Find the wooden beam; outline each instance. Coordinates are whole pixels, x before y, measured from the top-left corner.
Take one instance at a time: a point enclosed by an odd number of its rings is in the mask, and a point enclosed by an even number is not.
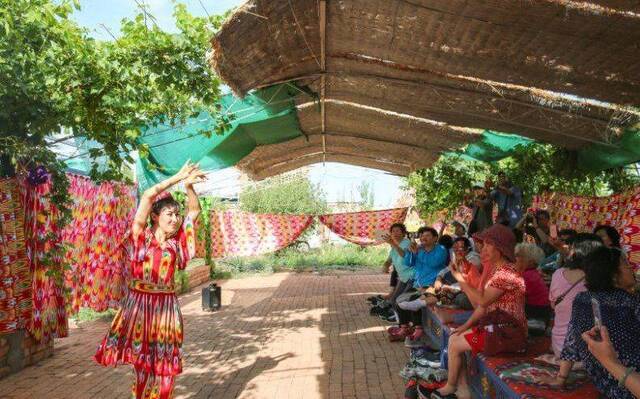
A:
[[[325,134],[326,130],[325,94],[326,89],[326,0],[319,0],[319,28],[320,36],[321,58],[321,85],[320,89],[321,115],[322,142],[323,156],[323,164],[326,159],[326,138]]]

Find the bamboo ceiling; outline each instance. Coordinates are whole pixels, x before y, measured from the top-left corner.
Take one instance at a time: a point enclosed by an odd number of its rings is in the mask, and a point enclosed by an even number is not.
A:
[[[257,149],[239,166],[258,179],[315,162],[332,160],[376,168],[402,175],[430,165],[444,151],[459,148],[478,139],[484,129],[512,133],[574,149],[594,143],[607,143],[627,126],[639,120],[640,91],[640,2],[619,0],[484,0],[249,0],[229,18],[212,41],[211,66],[237,94],[283,82],[309,88],[315,95],[297,95],[298,116],[306,138]]]

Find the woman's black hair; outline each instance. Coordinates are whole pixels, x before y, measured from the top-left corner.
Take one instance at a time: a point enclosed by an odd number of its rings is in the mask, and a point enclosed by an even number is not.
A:
[[[620,271],[620,261],[622,254],[620,250],[616,248],[610,248],[602,246],[588,254],[583,263],[583,267],[585,274],[585,280],[588,291],[607,291],[615,289],[615,278]]]
[[[471,250],[471,241],[466,237],[457,237],[453,242],[452,246],[456,243],[460,241],[462,241],[464,245],[464,247],[467,252],[470,250]]]
[[[577,232],[575,229],[560,229],[562,230],[558,231],[558,236],[569,236],[569,240],[568,240],[567,244],[571,244],[578,233]]]
[[[404,223],[395,223],[393,224],[392,224],[389,230],[390,232],[393,231],[394,228],[400,228],[402,231],[404,236],[405,235],[407,234],[407,229]]]
[[[162,211],[163,209],[168,207],[175,208],[179,210],[180,208],[180,203],[179,203],[171,197],[168,197],[161,199],[153,203],[152,208],[152,213],[156,215],[159,215]]]
[[[573,254],[564,265],[570,269],[583,269],[584,260],[588,255],[596,249],[603,246],[602,239],[597,235],[589,233],[578,233],[572,240],[572,244]]]
[[[597,234],[599,231],[604,230],[610,239],[612,243],[612,246],[616,248],[620,248],[621,247],[620,243],[620,239],[621,237],[619,233],[614,227],[607,225],[598,225],[594,230],[594,234]]]
[[[446,234],[441,236],[438,242],[438,244],[442,245],[444,247],[448,250],[452,247],[454,242],[453,238],[449,235]]]

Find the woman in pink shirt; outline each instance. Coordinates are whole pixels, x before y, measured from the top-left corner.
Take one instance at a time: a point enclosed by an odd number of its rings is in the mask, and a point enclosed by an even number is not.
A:
[[[573,239],[568,259],[564,267],[557,270],[552,277],[549,295],[550,303],[555,312],[554,325],[552,331],[552,348],[555,355],[558,359],[563,348],[569,322],[571,317],[573,302],[577,294],[587,290],[584,281],[585,276],[582,267],[582,262],[586,256],[596,248],[603,245],[601,238],[596,235],[587,233],[580,233]]]

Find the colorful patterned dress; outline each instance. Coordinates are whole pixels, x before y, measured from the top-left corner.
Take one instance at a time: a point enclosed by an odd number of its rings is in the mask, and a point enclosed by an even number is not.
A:
[[[114,319],[109,331],[100,344],[94,358],[100,364],[106,366],[115,366],[121,364],[132,364],[136,371],[136,382],[134,386],[135,398],[170,398],[173,390],[174,377],[182,372],[182,360],[183,324],[181,312],[174,288],[174,273],[176,269],[184,269],[188,261],[195,253],[195,241],[193,220],[187,217],[178,231],[173,237],[166,240],[163,247],[157,241],[149,227],[135,239],[131,236],[125,246],[130,259],[130,267],[128,271],[129,291]]]

